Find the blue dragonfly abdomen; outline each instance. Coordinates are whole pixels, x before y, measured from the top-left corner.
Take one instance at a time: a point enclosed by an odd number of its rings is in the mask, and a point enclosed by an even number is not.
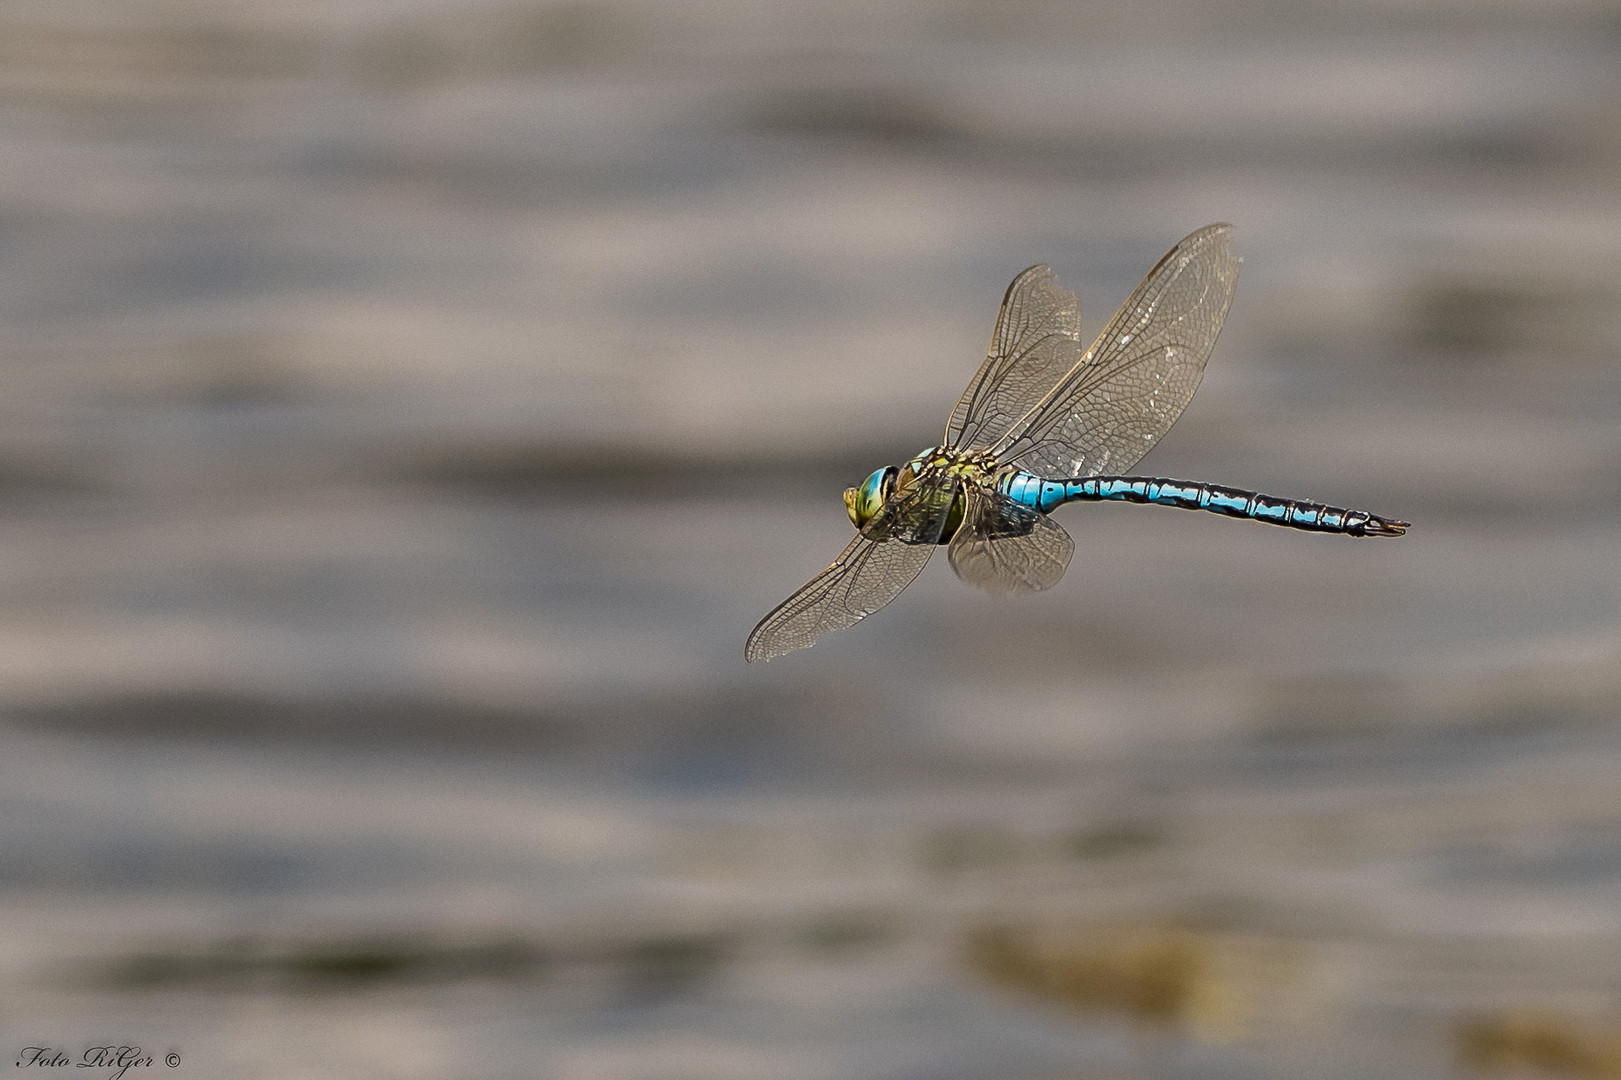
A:
[[[1404,534],[1409,523],[1377,516],[1369,512],[1308,501],[1282,498],[1248,490],[1213,484],[1154,477],[1100,476],[1053,480],[1015,469],[999,476],[996,488],[1020,504],[1046,514],[1066,503],[1078,501],[1123,501],[1205,511],[1303,530],[1338,533],[1354,536],[1396,536]]]

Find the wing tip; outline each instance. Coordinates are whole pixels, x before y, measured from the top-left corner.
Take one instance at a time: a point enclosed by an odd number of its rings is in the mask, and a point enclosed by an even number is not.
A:
[[[758,625],[745,642],[744,655],[746,663],[765,663],[794,651],[794,647],[783,648],[778,644],[768,644],[769,635],[762,633],[762,627]]]
[[[1202,227],[1189,234],[1176,245],[1178,249],[1216,245],[1226,248],[1230,245],[1234,228],[1232,224],[1225,222],[1217,222]]]

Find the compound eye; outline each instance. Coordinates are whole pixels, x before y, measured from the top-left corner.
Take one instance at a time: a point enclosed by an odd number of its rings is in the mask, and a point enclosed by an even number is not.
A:
[[[892,466],[877,470],[858,486],[847,489],[844,496],[848,516],[857,529],[861,529],[879,513],[893,489],[898,470]]]

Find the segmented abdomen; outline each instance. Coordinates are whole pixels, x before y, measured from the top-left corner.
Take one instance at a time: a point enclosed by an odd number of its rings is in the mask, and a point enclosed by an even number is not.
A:
[[[1000,477],[998,487],[1012,499],[1046,513],[1070,501],[1117,500],[1213,512],[1302,530],[1341,533],[1356,536],[1391,536],[1404,534],[1408,524],[1369,513],[1315,502],[1280,498],[1252,491],[1210,484],[1151,477],[1089,477],[1050,481],[1029,473],[1015,472]]]

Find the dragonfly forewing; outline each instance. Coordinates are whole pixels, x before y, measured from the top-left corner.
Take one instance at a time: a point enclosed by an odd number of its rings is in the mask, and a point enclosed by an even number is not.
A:
[[[820,634],[850,626],[888,604],[920,573],[947,528],[954,492],[950,477],[930,476],[895,494],[828,567],[766,616],[749,636],[745,650],[747,661],[768,660],[811,645]]]
[[[1025,416],[1016,422],[991,448],[997,459],[1045,477],[1071,477],[1123,472],[1142,457],[1174,423],[1195,393],[1237,287],[1240,261],[1230,250],[1231,225],[1215,224],[1194,232],[1167,253],[1142,281],[1082,357]]]
[[[859,533],[833,563],[766,616],[749,635],[744,653],[748,662],[767,661],[812,645],[820,634],[850,626],[890,603],[922,570],[934,550],[934,545],[872,540]]]
[[[1002,302],[987,357],[957,404],[948,421],[944,446],[966,450],[987,449],[1030,411],[1078,361],[1083,353],[1080,318],[1081,300],[1076,294],[1059,286],[1050,268],[1038,263],[1019,274],[1010,285]]]

